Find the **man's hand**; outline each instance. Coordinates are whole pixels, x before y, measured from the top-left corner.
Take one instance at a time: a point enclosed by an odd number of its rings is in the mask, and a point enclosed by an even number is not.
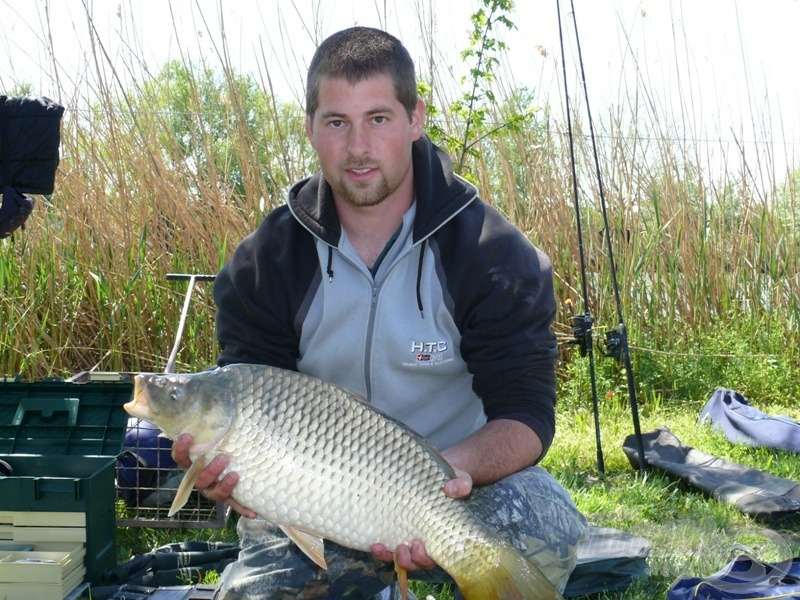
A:
[[[428,555],[424,545],[420,540],[414,539],[410,546],[403,544],[399,545],[393,555],[383,544],[374,544],[371,548],[374,557],[378,560],[384,562],[390,562],[395,561],[398,566],[410,573],[421,569],[428,570],[435,568],[436,564]],[[452,498],[463,498],[469,495],[472,489],[472,478],[466,471],[456,470],[456,477],[445,483],[443,490],[445,495]]]
[[[256,513],[238,503],[230,497],[233,490],[238,482],[238,474],[234,472],[227,473],[222,479],[218,481],[219,476],[225,469],[229,463],[229,457],[225,455],[218,455],[199,474],[194,486],[207,498],[213,501],[223,501],[240,514],[249,518],[256,518]],[[193,437],[188,434],[182,434],[173,443],[171,451],[172,458],[184,472],[190,467],[191,461],[189,454],[189,449],[193,443]]]

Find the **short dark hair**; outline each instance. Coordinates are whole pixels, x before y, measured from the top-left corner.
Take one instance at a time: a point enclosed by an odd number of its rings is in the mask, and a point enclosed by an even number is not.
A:
[[[314,54],[308,69],[306,95],[306,114],[312,119],[318,107],[320,81],[322,77],[343,78],[353,85],[375,75],[388,75],[393,80],[396,97],[405,108],[410,119],[418,100],[413,60],[407,50],[398,39],[382,30],[368,27],[352,27],[333,34],[323,41]]]

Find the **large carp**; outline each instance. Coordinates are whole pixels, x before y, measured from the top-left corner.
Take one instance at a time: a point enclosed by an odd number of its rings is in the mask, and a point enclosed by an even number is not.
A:
[[[421,539],[430,557],[451,575],[467,600],[515,599],[524,600],[561,598],[536,565],[482,524],[462,501],[449,498],[443,494],[444,483],[455,476],[452,468],[428,441],[347,390],[308,375],[261,365],[238,364],[190,374],[140,374],[135,377],[134,397],[124,408],[133,416],[152,421],[173,439],[186,432],[195,438],[190,452],[193,462],[180,487],[170,513],[174,514],[186,501],[200,471],[219,453],[231,457],[227,469],[240,475],[232,498],[278,526],[318,565],[325,569],[323,538],[344,546],[368,552],[372,544],[381,543],[389,549]]]

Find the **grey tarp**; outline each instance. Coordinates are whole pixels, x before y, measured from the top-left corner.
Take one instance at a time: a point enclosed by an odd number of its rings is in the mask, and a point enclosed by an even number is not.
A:
[[[643,435],[644,449],[646,464],[666,472],[724,502],[731,503],[744,513],[755,518],[775,520],[794,515],[800,508],[800,483],[720,458],[685,445],[667,428],[660,428]],[[640,463],[635,436],[630,434],[623,442],[623,449],[633,468],[639,469]]]

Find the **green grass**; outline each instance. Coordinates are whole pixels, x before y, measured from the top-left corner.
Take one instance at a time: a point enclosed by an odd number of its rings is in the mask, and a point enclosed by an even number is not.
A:
[[[738,545],[752,548],[760,559],[776,561],[797,555],[800,545],[797,533],[800,521],[797,517],[778,523],[763,523],[745,516],[734,507],[708,497],[699,491],[655,470],[648,470],[644,475],[632,469],[622,450],[623,439],[634,431],[628,406],[615,397],[601,405],[600,415],[606,472],[601,476],[596,469],[596,446],[594,442],[594,423],[589,406],[568,406],[559,411],[557,439],[543,463],[570,491],[577,505],[592,524],[613,527],[647,538],[653,544],[648,562],[653,572],[649,579],[623,592],[600,595],[596,598],[642,600],[663,597],[674,579],[681,574],[709,575],[721,568]],[[706,426],[698,426],[697,418],[706,398],[694,401],[642,404],[641,425],[643,433],[665,425],[685,444],[707,453],[794,480],[800,479],[800,455],[759,448],[731,444],[719,433]],[[778,402],[766,406],[751,398],[765,412],[800,417],[798,409]]]

